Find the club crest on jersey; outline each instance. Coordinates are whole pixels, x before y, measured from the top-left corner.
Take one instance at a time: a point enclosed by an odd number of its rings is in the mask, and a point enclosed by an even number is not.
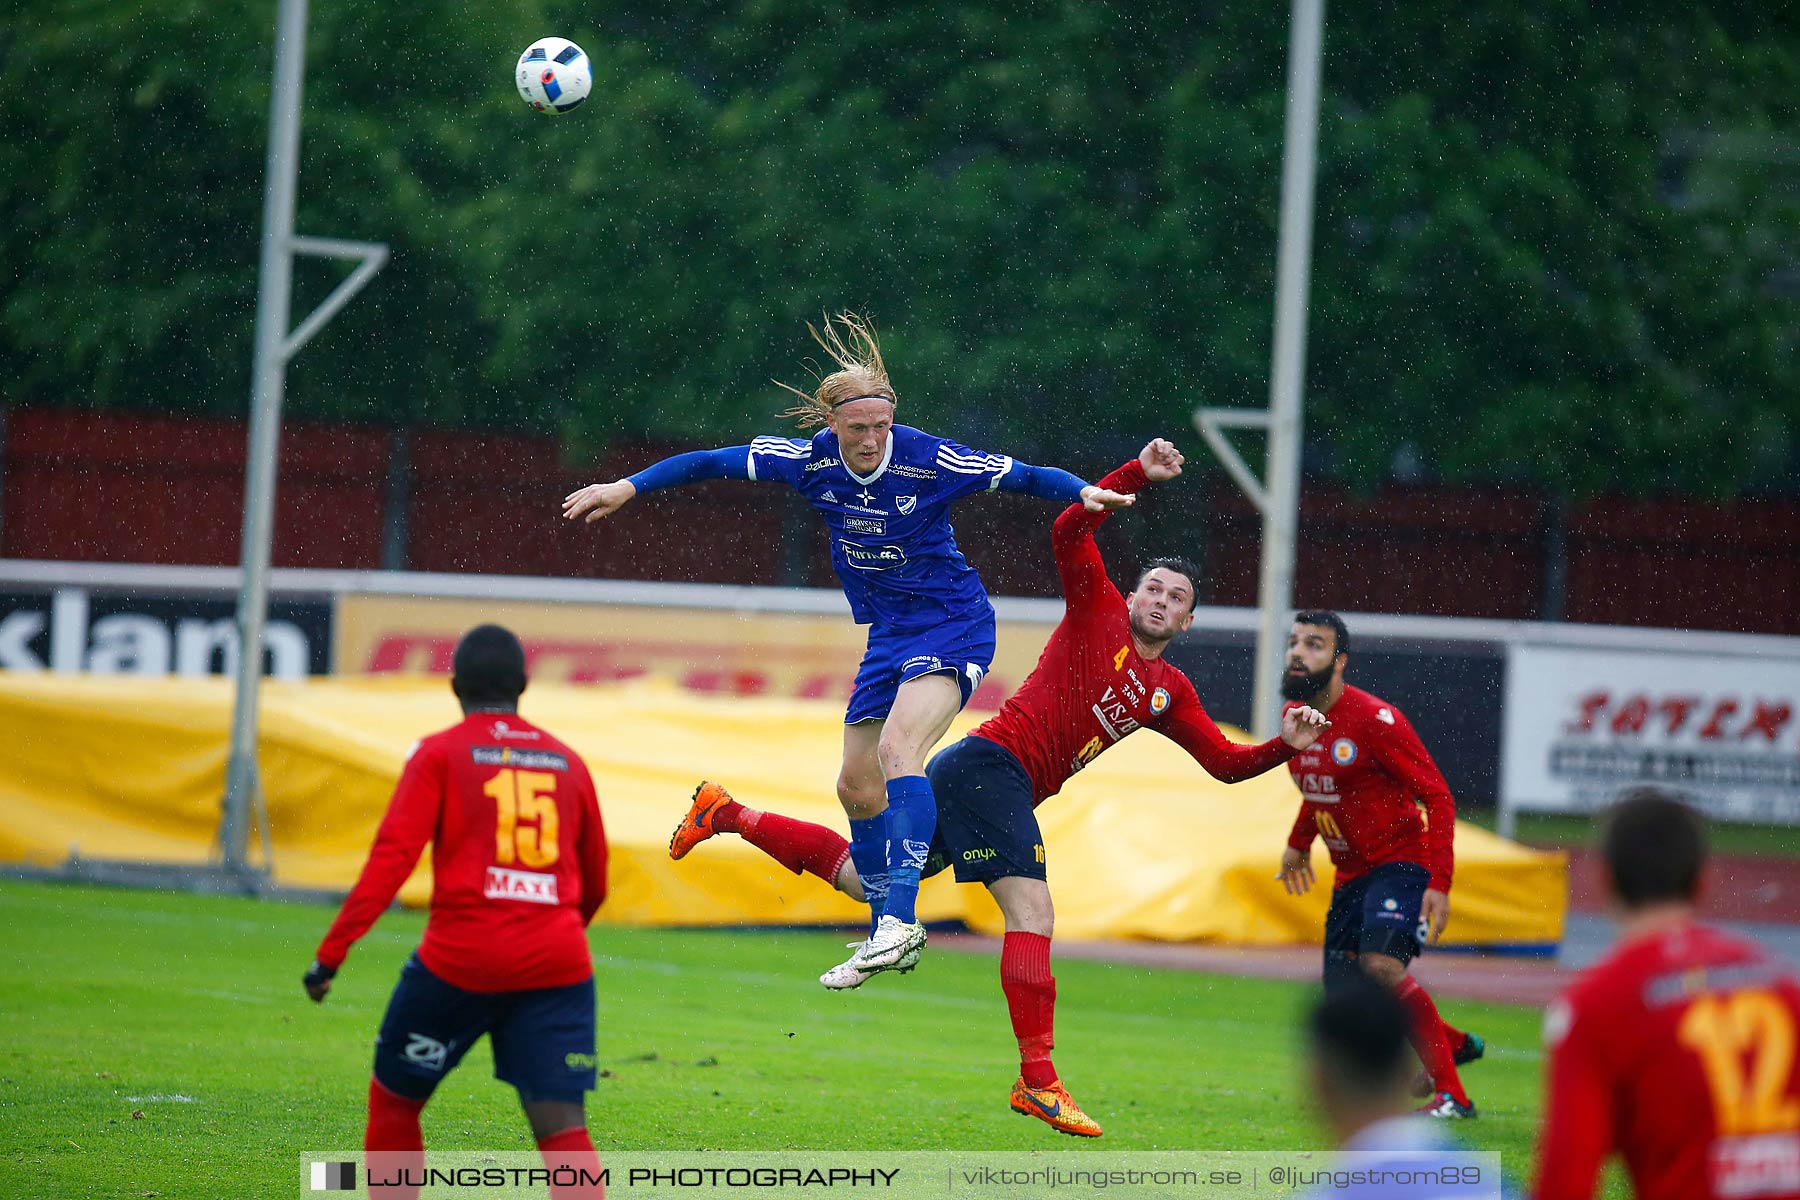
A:
[[[1340,766],[1349,766],[1355,761],[1358,751],[1356,744],[1350,738],[1339,738],[1332,743],[1331,754],[1335,763]]]
[[[1150,697],[1150,711],[1153,716],[1160,716],[1168,707],[1170,700],[1169,692],[1165,688],[1157,687]]]
[[[897,512],[901,515],[911,515],[916,509],[917,496],[898,496],[895,501]]]

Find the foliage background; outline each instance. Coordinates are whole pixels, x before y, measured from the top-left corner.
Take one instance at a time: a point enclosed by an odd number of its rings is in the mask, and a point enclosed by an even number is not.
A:
[[[696,3],[313,3],[311,15],[298,231],[389,242],[393,263],[294,363],[290,418],[557,431],[577,453],[620,439],[734,440],[777,427],[774,377],[804,383],[805,320],[843,306],[869,313],[883,330],[908,421],[1043,457],[1112,457],[1153,433],[1185,429],[1193,405],[1265,403],[1287,37],[1286,9],[1245,1],[1173,3],[924,6],[790,0]],[[1336,5],[1328,11],[1308,393],[1309,470],[1365,487],[1390,476],[1505,481],[1571,492],[1796,490],[1796,316],[1800,311],[1800,16],[1779,6],[1720,2],[1656,10],[1563,0],[1527,6],[1483,0],[1457,7]],[[228,16],[203,0],[39,0],[0,33],[0,361],[10,402],[237,414],[246,409],[275,4],[254,0]],[[596,94],[581,110],[552,121],[518,105],[509,67],[526,42],[551,31],[576,38],[595,59]],[[323,296],[341,267],[301,260],[296,312]]]

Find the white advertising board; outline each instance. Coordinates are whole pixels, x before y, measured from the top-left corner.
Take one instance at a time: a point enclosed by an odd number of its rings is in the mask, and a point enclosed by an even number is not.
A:
[[[1716,819],[1800,824],[1800,670],[1793,658],[1516,644],[1509,646],[1502,759],[1502,805],[1509,808],[1583,812],[1606,806],[1623,787],[1653,783],[1676,790]]]

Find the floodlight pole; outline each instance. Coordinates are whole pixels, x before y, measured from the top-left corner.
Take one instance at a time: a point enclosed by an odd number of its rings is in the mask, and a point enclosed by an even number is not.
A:
[[[1270,398],[1268,410],[1200,408],[1193,415],[1200,434],[1263,516],[1252,727],[1257,737],[1269,738],[1279,731],[1280,681],[1285,648],[1286,623],[1292,600],[1299,499],[1302,422],[1324,0],[1293,0],[1289,59]],[[1266,429],[1266,485],[1260,482],[1222,432],[1229,427]]]
[[[264,875],[270,868],[270,847],[256,755],[260,688],[263,671],[263,636],[266,620],[277,456],[287,364],[298,350],[368,283],[387,261],[386,245],[293,236],[307,12],[306,0],[279,0],[259,276],[259,290],[241,550],[241,576],[237,615],[239,633],[232,730],[218,842],[225,870],[244,877],[256,873],[248,861],[248,840],[253,812],[261,834]],[[296,329],[289,333],[293,255],[299,253],[359,260],[359,264]]]

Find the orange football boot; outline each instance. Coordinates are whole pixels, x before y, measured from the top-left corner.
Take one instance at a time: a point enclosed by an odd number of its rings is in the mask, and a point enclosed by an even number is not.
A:
[[[733,799],[725,789],[716,783],[706,781],[697,786],[690,808],[671,836],[669,850],[670,859],[680,860],[697,844],[715,835],[713,821],[718,809]]]
[[[1099,1124],[1083,1112],[1070,1096],[1058,1079],[1047,1088],[1030,1088],[1020,1076],[1012,1087],[1010,1105],[1015,1112],[1040,1119],[1059,1132],[1073,1136],[1086,1137],[1102,1137],[1102,1130]]]

